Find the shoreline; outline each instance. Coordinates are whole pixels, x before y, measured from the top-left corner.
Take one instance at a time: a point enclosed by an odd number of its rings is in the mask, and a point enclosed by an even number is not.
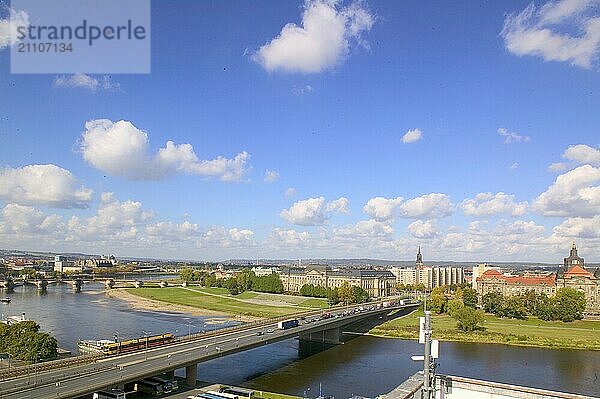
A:
[[[195,316],[215,317],[224,318],[223,322],[227,321],[231,320],[243,322],[250,322],[262,319],[257,317],[235,315],[229,313],[183,305],[176,304],[145,298],[128,292],[124,289],[113,289],[103,291],[107,297],[124,301],[131,309],[140,310],[162,312],[173,312]],[[211,324],[221,324],[222,322],[214,322]]]

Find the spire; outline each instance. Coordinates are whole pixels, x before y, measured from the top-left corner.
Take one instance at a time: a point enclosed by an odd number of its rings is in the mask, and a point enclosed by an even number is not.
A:
[[[423,264],[422,256],[421,252],[421,248],[419,244],[418,248],[418,252],[416,258],[416,265],[418,266],[422,266]]]

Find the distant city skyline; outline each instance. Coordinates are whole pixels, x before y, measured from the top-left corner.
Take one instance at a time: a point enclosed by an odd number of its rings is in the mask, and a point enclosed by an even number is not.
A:
[[[112,253],[121,256],[187,260],[337,258],[411,260],[421,244],[424,261],[560,263],[574,240],[588,263],[600,262],[600,91],[599,68],[600,40],[591,28],[600,20],[598,0],[568,0],[534,3],[515,1],[474,4],[367,1],[265,1],[261,3],[204,1],[152,1],[152,74],[10,75],[9,4],[0,2],[0,248],[55,252]]]

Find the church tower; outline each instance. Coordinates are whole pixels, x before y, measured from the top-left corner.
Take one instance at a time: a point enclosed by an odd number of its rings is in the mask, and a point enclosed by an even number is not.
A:
[[[567,271],[573,266],[577,265],[583,267],[584,267],[584,259],[578,256],[577,250],[575,242],[573,242],[569,257],[564,258],[564,265],[565,271]]]
[[[419,267],[422,266],[423,266],[423,262],[420,245],[418,247],[418,252],[417,254],[415,266]]]

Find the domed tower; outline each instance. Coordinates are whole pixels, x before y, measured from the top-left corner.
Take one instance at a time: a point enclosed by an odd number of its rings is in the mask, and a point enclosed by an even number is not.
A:
[[[570,255],[568,257],[564,258],[564,267],[565,271],[567,271],[573,266],[579,266],[583,268],[584,266],[584,259],[578,256],[578,254],[575,242],[572,242],[572,247],[570,251]]]

